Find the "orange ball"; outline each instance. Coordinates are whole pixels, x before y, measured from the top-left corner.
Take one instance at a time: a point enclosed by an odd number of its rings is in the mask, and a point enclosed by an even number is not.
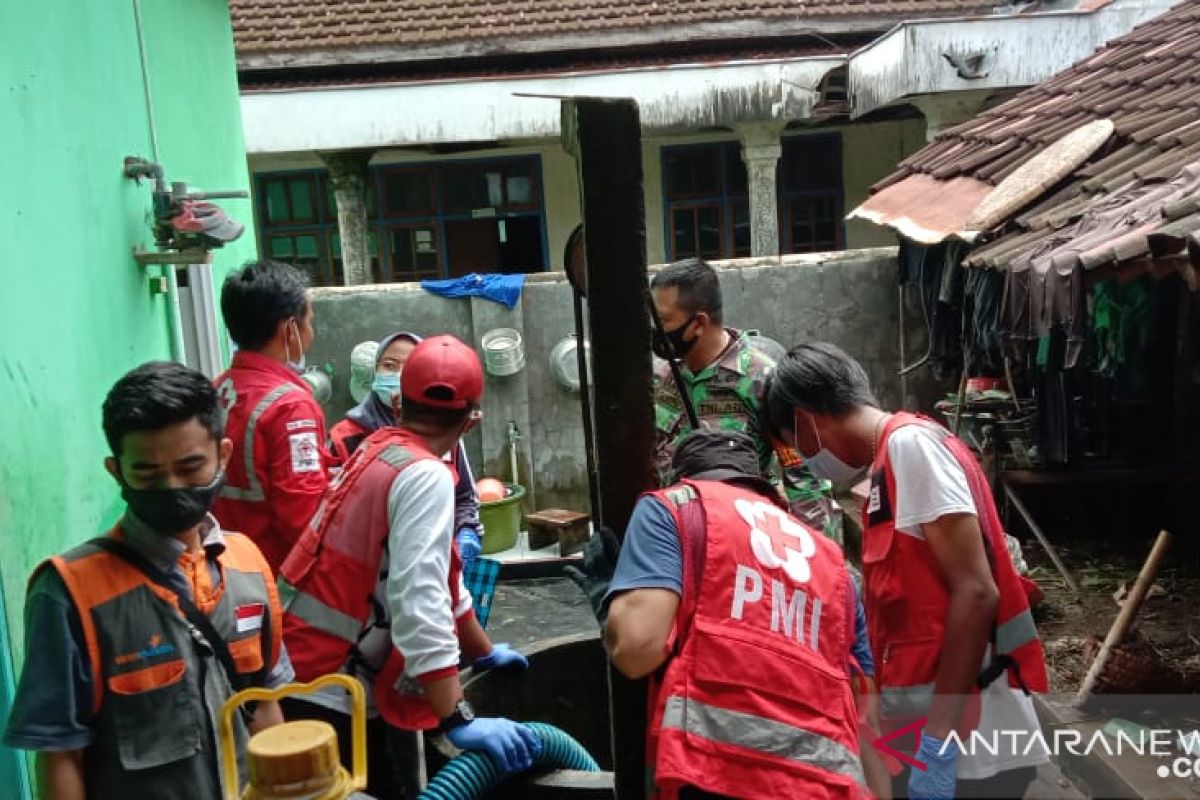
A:
[[[479,500],[482,502],[491,502],[505,499],[506,493],[506,488],[502,482],[493,478],[483,478],[477,481],[476,488]]]

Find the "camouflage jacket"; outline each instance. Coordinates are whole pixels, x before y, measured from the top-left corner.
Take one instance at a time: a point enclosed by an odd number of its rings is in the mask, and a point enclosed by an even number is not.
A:
[[[761,426],[760,411],[767,376],[775,364],[768,356],[753,347],[747,333],[728,328],[730,344],[713,364],[694,374],[681,363],[680,370],[701,423],[709,427],[744,431],[755,440],[763,475],[777,484],[781,478],[793,513],[841,542],[840,520],[834,511],[829,483],[815,479],[793,451],[784,447],[779,454]],[[659,485],[664,487],[672,484],[671,463],[677,445],[691,430],[682,401],[667,362],[655,359],[654,397],[657,434],[655,456],[656,475]],[[780,460],[789,466],[780,469]]]

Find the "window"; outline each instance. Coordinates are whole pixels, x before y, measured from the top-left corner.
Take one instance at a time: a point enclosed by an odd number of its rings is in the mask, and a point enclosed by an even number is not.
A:
[[[843,245],[843,201],[841,141],[839,134],[821,134],[785,138],[782,143],[782,153],[779,170],[779,199],[781,223],[780,236],[783,253],[821,252],[840,249]]]
[[[318,196],[316,190],[316,175],[309,174],[272,179],[264,181],[264,194],[266,198],[267,211],[266,215],[268,223],[284,225],[312,223],[317,222],[317,209],[314,198]]]
[[[750,256],[750,237],[747,175],[741,157],[738,142],[727,142],[709,145],[664,148],[662,152],[668,250],[670,261],[697,256],[710,259]]]
[[[329,285],[339,285],[344,282],[340,237],[335,226],[332,232],[328,233],[328,248],[329,258],[333,266],[333,273],[334,281]],[[371,260],[370,268],[374,280],[379,281],[380,267],[377,233],[373,230],[368,230],[368,244]]]
[[[373,280],[393,282],[457,276],[471,272],[532,272],[546,269],[540,159],[525,157],[370,167],[366,187]],[[330,181],[322,170],[257,175],[261,239],[266,256],[298,265],[309,273],[315,285],[338,285],[343,279],[335,199]]]
[[[440,249],[436,226],[428,224],[416,224],[412,225],[396,225],[389,228],[391,270],[387,275],[376,275],[379,282],[400,282],[442,277]]]

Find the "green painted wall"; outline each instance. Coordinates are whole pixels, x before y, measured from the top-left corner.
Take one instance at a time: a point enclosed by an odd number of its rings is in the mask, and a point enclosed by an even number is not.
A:
[[[144,360],[170,357],[166,298],[150,296],[146,270],[129,258],[133,247],[153,248],[148,222],[150,188],[122,177],[122,159],[128,155],[155,157],[133,0],[40,0],[36,3],[0,0],[0,243],[0,486],[0,574],[15,665],[21,664],[23,591],[28,572],[43,558],[98,533],[120,513],[118,493],[102,467],[105,450],[100,425],[100,405],[109,385],[125,371]],[[242,135],[231,28],[226,0],[141,0],[140,10],[159,159],[171,180],[184,180],[197,189],[249,188]],[[215,281],[255,253],[252,225],[238,242],[216,253]],[[248,223],[252,220],[249,201],[220,201],[232,216]],[[4,786],[3,756],[0,752],[0,786]],[[8,701],[0,696],[0,718]]]

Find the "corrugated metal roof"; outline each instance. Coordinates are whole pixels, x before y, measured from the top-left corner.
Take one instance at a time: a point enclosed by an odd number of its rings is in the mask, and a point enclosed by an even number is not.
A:
[[[1184,199],[1200,153],[1200,0],[1184,0],[1172,10],[1114,40],[1074,67],[945,133],[903,162],[897,171],[874,187],[874,194],[851,214],[888,224],[907,237],[910,231],[924,231],[926,243],[955,233],[954,221],[967,218],[982,196],[957,190],[967,181],[991,187],[1068,131],[1093,119],[1110,118],[1117,132],[1083,167],[991,232],[991,241],[972,252],[968,264],[1020,271],[1038,266],[1043,274],[1079,265],[1092,269],[1155,256],[1150,241],[1179,243],[1175,254],[1184,253],[1189,232],[1154,237],[1169,221],[1160,203]],[[929,207],[930,196],[939,196],[938,208]],[[1145,226],[1127,224],[1140,217]],[[1182,182],[1183,189],[1166,191]]]

